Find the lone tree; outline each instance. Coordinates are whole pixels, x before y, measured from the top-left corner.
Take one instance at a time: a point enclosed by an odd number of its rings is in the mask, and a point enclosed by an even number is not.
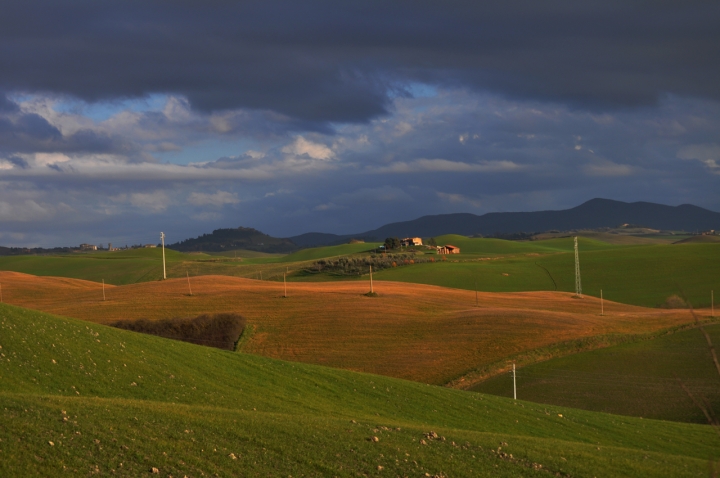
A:
[[[386,250],[391,250],[400,247],[400,242],[399,238],[395,237],[387,237],[384,242]]]
[[[437,247],[437,243],[434,237],[431,237],[428,241],[427,243],[428,245],[433,247]]]

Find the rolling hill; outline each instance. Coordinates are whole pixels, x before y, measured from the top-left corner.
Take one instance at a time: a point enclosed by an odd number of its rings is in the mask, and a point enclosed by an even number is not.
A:
[[[431,386],[384,377],[270,359],[162,339],[0,304],[0,476],[94,475],[131,477],[142,476],[472,476],[703,476],[719,439],[708,426],[638,419],[537,404]]]
[[[533,241],[512,241],[490,238],[472,238],[456,235],[437,236],[439,244],[450,243],[461,247],[462,254],[442,258],[419,248],[418,263],[405,265],[401,257],[398,267],[379,270],[375,267],[376,279],[426,284],[489,292],[551,291],[574,291],[574,271],[573,240],[567,237]],[[586,294],[596,296],[603,290],[605,298],[619,302],[650,307],[662,306],[671,294],[685,294],[692,305],[698,307],[710,307],[710,291],[720,291],[720,280],[715,272],[720,266],[719,243],[689,241],[676,244],[610,244],[593,239],[580,237],[579,242],[583,289]],[[361,243],[305,249],[288,255],[271,255],[245,251],[213,254],[188,253],[166,250],[167,278],[206,275],[219,275],[279,281],[286,275],[288,282],[364,281],[368,279],[369,261],[373,258],[364,253],[377,243]],[[0,257],[0,269],[45,276],[62,276],[120,285],[160,280],[162,276],[162,255],[160,249],[134,249],[123,251],[56,255]],[[326,270],[318,271],[315,261],[349,256],[359,263],[357,270],[347,274]]]
[[[581,237],[579,241],[582,284],[584,294],[599,297],[602,289],[605,298],[624,303],[652,307],[662,306],[668,297],[674,294],[684,294],[694,307],[710,307],[711,290],[720,291],[720,278],[716,272],[720,266],[720,243],[698,243],[613,246]],[[448,256],[447,260],[382,270],[376,274],[376,279],[429,284],[471,290],[506,292],[541,290],[575,291],[574,256],[572,252],[572,240],[568,238],[518,243],[492,239],[465,239],[453,237],[453,243],[463,244],[460,255]]]
[[[634,416],[701,423],[707,424],[707,418],[683,388],[687,388],[698,400],[707,400],[714,410],[720,410],[720,379],[704,336],[696,328],[649,340],[613,346],[554,359],[520,368],[517,372],[518,396],[530,401]],[[507,373],[473,386],[472,390],[504,396],[512,396],[512,379]],[[711,325],[706,327],[714,343],[720,342],[720,325]]]
[[[600,316],[600,304],[597,298],[574,299],[571,294],[562,292],[480,293],[477,300],[474,292],[433,286],[379,281],[374,286],[380,297],[365,297],[370,285],[364,282],[289,283],[285,299],[283,283],[218,276],[191,277],[192,297],[185,278],[106,288],[104,301],[101,284],[84,281],[0,272],[4,301],[12,304],[104,324],[120,320],[193,317],[206,313],[233,312],[246,317],[249,331],[242,347],[243,351],[281,359],[326,365],[440,385],[463,379],[457,386],[467,387],[475,380],[503,369],[506,359],[540,349],[559,355],[613,343],[616,338],[653,333],[682,326],[694,321],[688,311],[649,309],[605,301],[606,316]],[[528,364],[540,358],[533,352],[522,359]],[[600,337],[580,344],[576,341]]]

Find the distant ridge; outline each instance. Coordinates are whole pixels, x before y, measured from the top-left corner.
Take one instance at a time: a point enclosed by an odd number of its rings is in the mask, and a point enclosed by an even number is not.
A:
[[[219,252],[240,249],[271,253],[287,253],[297,250],[297,246],[289,240],[276,238],[270,236],[252,228],[240,227],[236,228],[216,229],[210,234],[204,234],[196,238],[191,238],[172,244],[167,245],[168,248],[183,252]]]
[[[720,213],[689,204],[671,206],[647,202],[638,202],[630,203],[606,199],[596,198],[570,209],[529,212],[516,212],[488,213],[480,216],[468,213],[461,213],[425,216],[414,220],[387,224],[377,229],[361,233],[342,235],[319,233],[310,233],[288,238],[301,247],[337,244],[352,238],[371,240],[383,240],[387,237],[405,237],[412,236],[429,237],[447,234],[476,235],[509,234],[523,232],[540,232],[553,230],[566,231],[580,229],[593,229],[607,227],[616,227],[623,224],[635,224],[650,228],[664,230],[679,230],[691,232],[711,229],[720,230]]]

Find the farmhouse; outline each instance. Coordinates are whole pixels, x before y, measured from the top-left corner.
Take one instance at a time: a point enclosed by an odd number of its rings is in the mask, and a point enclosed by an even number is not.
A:
[[[448,244],[444,246],[438,246],[437,250],[439,255],[440,254],[459,254],[460,252],[460,248],[449,244]]]
[[[402,239],[400,243],[401,243],[402,246],[420,246],[424,243],[422,243],[422,239],[419,237],[413,237],[411,238],[406,238]]]
[[[97,250],[97,246],[96,245],[86,244],[80,244],[79,249],[82,250],[91,250],[95,251]]]

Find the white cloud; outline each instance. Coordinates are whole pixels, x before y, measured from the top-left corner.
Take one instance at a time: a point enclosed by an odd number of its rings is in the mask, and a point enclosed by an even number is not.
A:
[[[206,205],[219,207],[228,204],[238,204],[240,201],[236,193],[232,193],[224,191],[219,191],[213,194],[192,192],[188,198],[189,203],[200,206],[206,206]]]
[[[252,150],[246,150],[245,155],[253,159],[261,159],[265,157],[267,155],[263,152]]]
[[[696,160],[703,163],[712,170],[720,168],[720,145],[712,143],[706,144],[697,144],[689,145],[680,149],[677,154],[677,158],[688,160]]]
[[[709,168],[714,169],[720,168],[720,165],[717,160],[713,159],[709,159],[702,161],[702,162],[706,164]]]
[[[628,176],[634,174],[634,168],[627,165],[618,164],[610,161],[599,161],[594,163],[586,165],[584,168],[585,173],[590,176],[607,177],[613,177]]]
[[[474,199],[464,195],[455,193],[446,193],[438,191],[436,194],[440,199],[447,201],[451,203],[461,203],[468,204],[476,208],[483,208],[483,203],[479,200]]]
[[[61,163],[72,166],[65,175],[50,168],[14,169],[3,174],[8,179],[29,180],[70,178],[81,181],[99,181],[106,180],[114,183],[131,182],[165,181],[169,182],[180,181],[191,181],[268,180],[284,170],[281,166],[265,165],[229,170],[225,169],[200,167],[196,165],[187,165],[144,163],[130,164],[118,161],[106,160],[96,157],[82,157]]]
[[[329,160],[334,158],[335,154],[330,148],[323,144],[310,141],[299,135],[294,142],[282,148],[282,153],[291,154],[298,156],[306,155],[313,159],[324,160]]]
[[[375,203],[379,202],[384,203],[411,202],[413,198],[401,188],[392,186],[384,186],[376,188],[361,188],[354,191],[338,195],[332,198],[331,204],[339,206],[346,206],[355,207],[359,204]]]
[[[399,137],[404,135],[412,131],[413,127],[410,123],[406,122],[399,122],[395,127],[395,136]]]
[[[27,200],[8,202],[10,201],[0,201],[0,220],[11,222],[28,222],[46,219],[52,216],[52,208],[45,205],[40,204],[34,200],[26,199]]]
[[[221,217],[218,213],[212,212],[201,212],[203,213],[199,213],[191,215],[190,218],[194,220],[203,221],[213,221],[217,220]]]
[[[344,207],[336,205],[337,204],[331,203],[327,203],[325,204],[321,204],[315,207],[314,210],[318,211],[322,211],[335,210],[344,209]]]
[[[142,209],[145,211],[156,213],[162,212],[166,210],[170,203],[170,199],[166,193],[162,191],[158,191],[151,193],[134,193],[129,195],[129,201],[132,205]]]
[[[163,112],[166,118],[172,122],[187,122],[193,118],[193,114],[188,101],[182,97],[172,97],[172,96],[167,99]]]
[[[293,193],[294,191],[290,189],[282,188],[279,189],[275,191],[269,192],[268,192],[263,196],[266,197],[272,197],[277,195],[281,195]]]
[[[44,166],[54,164],[70,162],[73,159],[68,156],[61,153],[36,153],[32,155],[22,155],[20,156],[27,160],[31,158],[31,161],[37,165]]]
[[[478,163],[470,163],[440,159],[426,159],[422,158],[408,162],[396,162],[378,169],[378,172],[392,172],[396,173],[427,172],[508,172],[522,169],[522,166],[508,160],[492,161],[482,161]]]

